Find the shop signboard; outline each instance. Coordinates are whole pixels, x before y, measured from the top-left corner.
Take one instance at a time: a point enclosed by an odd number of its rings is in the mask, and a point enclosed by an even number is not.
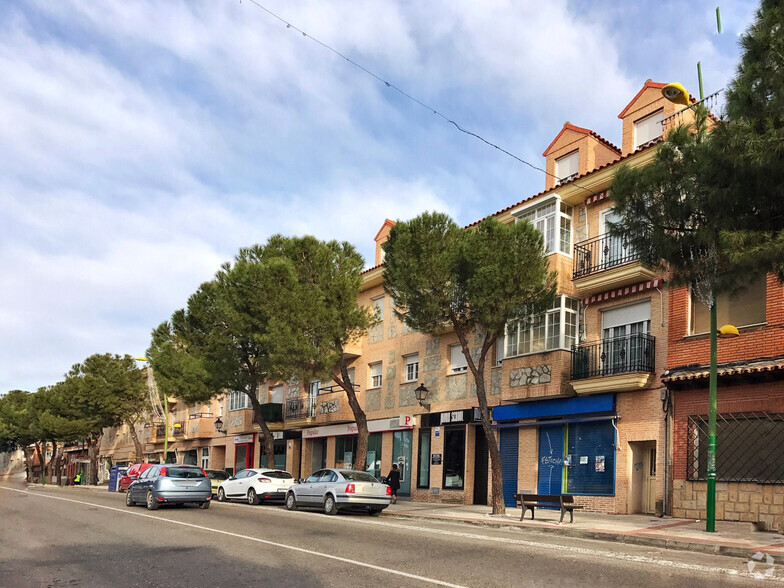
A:
[[[359,433],[356,423],[348,423],[346,424],[330,425],[303,429],[302,434],[302,438],[317,438],[333,436],[352,435]],[[412,415],[400,415],[402,416],[368,421],[368,429],[369,433],[407,429],[413,428],[416,418]]]

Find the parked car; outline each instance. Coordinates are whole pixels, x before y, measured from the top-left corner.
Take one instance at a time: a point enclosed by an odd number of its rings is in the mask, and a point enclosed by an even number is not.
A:
[[[209,469],[205,471],[211,483],[212,494],[216,496],[220,483],[223,481],[229,479],[230,475],[229,473],[223,470],[211,470]]]
[[[217,493],[218,501],[233,500],[244,500],[251,504],[259,504],[267,500],[284,500],[288,489],[296,483],[293,477],[288,471],[258,468],[242,470],[235,475],[220,483]]]
[[[334,515],[340,510],[349,510],[353,509],[366,510],[373,516],[377,516],[391,503],[391,488],[366,472],[341,469],[323,469],[314,473],[302,483],[293,486],[288,490],[285,503],[288,510],[294,510],[300,506],[311,507],[321,507],[327,515]]]
[[[146,463],[140,463],[136,464],[132,464],[120,479],[120,492],[126,492],[131,483],[139,477],[143,472],[154,464]]]
[[[196,466],[180,464],[164,464],[149,466],[129,487],[126,497],[126,505],[146,504],[147,510],[157,510],[161,505],[170,504],[196,503],[203,509],[209,508],[212,496],[210,481],[203,469]]]

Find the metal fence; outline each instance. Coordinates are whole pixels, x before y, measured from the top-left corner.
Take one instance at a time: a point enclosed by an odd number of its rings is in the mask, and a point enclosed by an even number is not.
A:
[[[599,376],[613,375],[636,372],[653,372],[655,365],[655,337],[642,333],[605,339],[591,343],[572,346],[572,367],[571,378],[575,380]]]
[[[625,238],[605,234],[574,244],[573,278],[575,279],[627,263],[641,259],[640,253],[629,244]]]
[[[285,419],[290,419],[313,418],[316,414],[316,397],[308,397],[303,399],[294,399],[286,401]]]
[[[717,415],[716,481],[734,482],[784,483],[784,414],[770,414],[763,412],[751,413],[727,413]],[[687,479],[697,481],[707,480],[708,426],[708,415],[692,415],[688,417],[687,438]]]

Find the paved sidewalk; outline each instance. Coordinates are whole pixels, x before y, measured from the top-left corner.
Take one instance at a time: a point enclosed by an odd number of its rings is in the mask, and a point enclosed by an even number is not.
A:
[[[574,522],[559,524],[560,512],[556,510],[536,509],[535,520],[530,520],[531,512],[527,513],[524,521],[520,521],[522,508],[506,508],[506,515],[492,516],[490,506],[447,505],[399,501],[384,511],[384,515],[413,519],[444,521],[502,528],[517,528],[522,530],[589,539],[594,539],[747,558],[759,552],[775,557],[784,557],[784,534],[755,531],[750,523],[716,521],[716,533],[705,532],[705,521],[696,521],[692,519],[659,518],[648,515],[607,515],[575,511]]]

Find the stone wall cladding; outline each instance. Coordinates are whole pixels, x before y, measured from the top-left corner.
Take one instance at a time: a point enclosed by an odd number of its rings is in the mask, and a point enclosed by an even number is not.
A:
[[[369,411],[381,410],[381,390],[379,389],[366,390],[365,397],[366,401],[365,404],[365,409]]]
[[[368,328],[368,343],[377,343],[383,341],[383,322],[379,322],[372,325]]]
[[[427,341],[426,342],[426,356],[431,356],[439,354],[439,339],[432,339]]]
[[[422,372],[427,373],[439,371],[441,368],[441,356],[433,356],[431,357],[425,357],[422,366]]]
[[[398,403],[400,407],[409,406],[415,405],[417,403],[414,391],[417,386],[417,383],[412,383],[408,384],[401,384],[399,387],[399,399]],[[431,402],[430,398],[428,398],[428,402]]]
[[[460,374],[458,375],[451,375],[446,378],[446,400],[453,400],[466,398],[467,388],[467,374]]]
[[[549,383],[551,380],[551,367],[549,364],[539,365],[540,366],[527,367],[510,370],[510,387],[526,386]]]
[[[501,379],[502,371],[499,366],[490,370],[491,376],[491,383],[489,391],[491,395],[499,395],[501,392]]]

